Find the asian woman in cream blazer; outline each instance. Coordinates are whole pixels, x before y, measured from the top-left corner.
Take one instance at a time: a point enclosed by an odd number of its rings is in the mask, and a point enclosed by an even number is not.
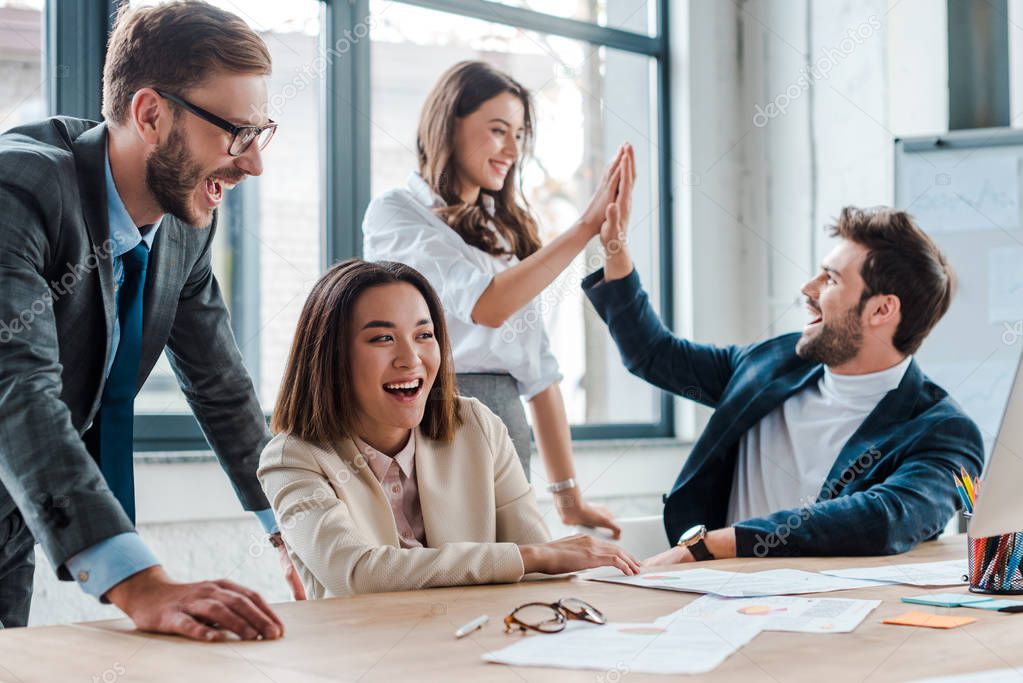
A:
[[[635,559],[606,541],[582,535],[552,542],[504,424],[477,399],[457,398],[442,308],[427,280],[407,265],[352,260],[335,265],[314,287],[302,312],[271,427],[277,433],[262,453],[258,475],[276,516],[285,544],[310,598],[455,585],[513,582],[530,572],[556,573],[612,564],[630,575],[639,569]],[[387,479],[377,475],[376,467],[387,467]],[[391,466],[401,464],[400,476]]]
[[[458,398],[460,411],[466,419],[450,444],[427,438],[419,428],[414,429],[416,473],[428,548],[402,549],[397,527],[386,493],[351,438],[323,448],[284,434],[277,435],[264,450],[258,474],[277,517],[293,561],[310,598],[455,585],[516,582],[525,574],[517,543],[544,543],[551,539],[503,423],[476,399]]]

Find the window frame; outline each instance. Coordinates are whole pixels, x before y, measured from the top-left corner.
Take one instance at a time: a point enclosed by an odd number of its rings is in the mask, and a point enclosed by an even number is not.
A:
[[[371,200],[370,46],[368,25],[369,0],[321,0],[323,14],[321,46],[346,46],[345,59],[328,59],[323,104],[326,141],[321,162],[324,190],[320,199],[323,225],[321,251],[324,270],[336,261],[362,255],[361,219]],[[654,59],[656,75],[658,149],[655,156],[658,169],[659,225],[659,283],[661,316],[667,326],[672,327],[674,302],[672,212],[671,108],[668,0],[655,0],[655,36],[648,35],[485,0],[390,0],[402,4],[435,10],[571,39]],[[50,115],[61,114],[100,120],[101,80],[107,37],[121,0],[80,0],[70,3],[47,0],[45,8],[45,62],[49,74],[47,98]],[[136,452],[209,450],[209,446],[192,414],[174,415],[136,414],[134,445]],[[573,440],[658,438],[675,437],[674,397],[662,390],[660,397],[660,418],[657,422],[580,425],[570,427]],[[236,249],[232,291],[259,291],[242,285],[258,281],[258,249]],[[232,301],[232,324],[237,337],[258,328],[258,295]],[[247,198],[239,195],[233,219],[221,226],[235,247],[239,247],[237,216]],[[248,364],[258,360],[250,354]]]
[[[107,40],[120,0],[82,0],[72,3],[63,3],[58,0],[46,0],[44,7],[44,57],[46,72],[46,101],[50,115],[66,115],[101,120],[102,73],[105,57]]]

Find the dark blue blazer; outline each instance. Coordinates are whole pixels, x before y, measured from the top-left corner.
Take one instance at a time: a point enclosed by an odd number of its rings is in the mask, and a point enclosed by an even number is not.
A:
[[[939,535],[959,506],[952,476],[962,465],[974,477],[983,468],[983,443],[977,426],[940,387],[931,382],[913,360],[899,386],[887,394],[839,452],[816,502],[735,524],[738,556],[876,555],[900,553]],[[799,358],[794,349],[800,334],[789,334],[748,346],[718,347],[694,343],[674,336],[655,313],[635,271],[624,279],[604,283],[602,269],[583,279],[582,287],[609,330],[629,371],[658,387],[716,409],[665,499],[664,522],[669,542],[674,544],[685,529],[701,522],[711,529],[725,526],[740,438],[761,419],[793,395],[821,379],[824,365]]]

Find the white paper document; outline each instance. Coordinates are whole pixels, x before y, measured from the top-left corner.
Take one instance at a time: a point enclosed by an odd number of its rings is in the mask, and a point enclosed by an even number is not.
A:
[[[726,597],[750,597],[827,592],[877,586],[877,582],[835,577],[793,569],[779,569],[748,573],[743,573],[697,568],[686,570],[648,573],[630,577],[595,577],[591,580],[673,591],[715,594]]]
[[[834,570],[825,570],[820,572],[830,576],[873,581],[884,583],[893,583],[920,586],[941,586],[966,584],[967,560],[965,559],[926,563],[892,565]]]
[[[754,598],[726,598],[710,595],[705,595],[673,614],[658,618],[655,623],[661,624],[668,622],[676,615],[723,620],[728,618],[759,623],[763,630],[808,633],[846,633],[854,631],[870,612],[880,605],[882,601],[835,598],[809,598],[782,596],[770,596]]]
[[[600,626],[573,623],[562,633],[527,635],[506,648],[482,655],[485,661],[516,666],[533,666],[618,672],[619,677],[629,673],[674,674],[697,674],[711,671],[761,631],[760,624],[754,620],[739,622],[733,619],[723,621],[679,616],[667,623],[611,623]]]

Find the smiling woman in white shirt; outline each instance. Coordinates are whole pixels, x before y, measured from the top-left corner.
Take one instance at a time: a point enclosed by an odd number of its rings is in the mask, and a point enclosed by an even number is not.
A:
[[[621,532],[607,507],[586,503],[575,480],[569,425],[560,385],[561,376],[543,324],[540,295],[599,232],[610,204],[631,196],[636,164],[630,145],[620,147],[579,220],[552,241],[541,246],[536,223],[523,196],[521,186],[522,159],[532,149],[534,113],[530,93],[514,79],[481,61],[458,63],[443,74],[428,97],[422,111],[417,135],[418,171],[411,174],[406,187],[387,191],[370,204],[363,223],[364,255],[368,260],[390,260],[408,264],[423,273],[438,293],[445,308],[460,394],[478,398],[505,422],[527,475],[529,471],[530,433],[521,399],[526,399],[532,415],[533,432],[563,523],[609,528],[616,538]]]

